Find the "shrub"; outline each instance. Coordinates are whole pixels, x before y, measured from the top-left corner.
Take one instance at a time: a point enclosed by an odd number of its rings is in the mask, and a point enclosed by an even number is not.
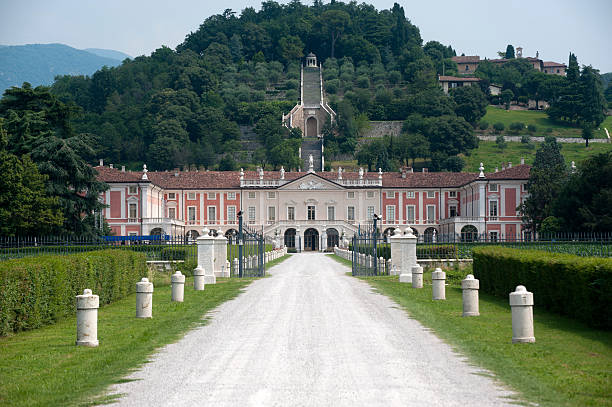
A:
[[[359,76],[356,81],[356,85],[360,88],[366,89],[370,87],[370,82],[369,77],[364,75],[365,76]]]
[[[496,146],[502,150],[506,148],[507,146],[507,144],[503,135],[498,135],[496,138]]]
[[[100,296],[100,305],[110,303],[126,296],[135,290],[135,283],[142,277],[147,275],[146,259],[144,254],[128,250],[118,250],[111,249],[68,255],[50,255],[11,260],[0,262],[0,337],[15,332],[33,329],[52,323],[63,317],[76,314],[75,296],[82,293],[85,288],[90,288],[95,294]]]
[[[423,245],[418,244],[416,250],[417,258],[422,259],[453,259],[457,258],[457,251],[455,245],[446,245],[442,244],[438,245],[427,244]]]
[[[534,133],[537,131],[537,126],[534,124],[529,124],[527,127],[529,133],[533,134]]]
[[[612,304],[612,258],[581,257],[567,254],[549,253],[538,250],[523,250],[488,246],[473,249],[473,269],[475,277],[480,280],[480,290],[507,299],[510,292],[514,291],[517,285],[523,285],[534,294],[535,306],[540,306],[554,312],[580,320],[592,326],[607,329],[612,328],[612,315],[609,311]]]
[[[485,121],[480,121],[478,125],[478,128],[479,126],[480,130],[484,130],[488,129],[489,125],[489,123]]]
[[[553,129],[549,127],[545,129],[545,133],[549,134],[553,132]]]
[[[325,83],[325,89],[328,93],[333,94],[337,93],[340,84],[338,79],[333,79],[326,82]]]
[[[525,125],[521,122],[514,122],[509,125],[509,130],[513,132],[517,133],[524,129],[525,127]]]
[[[531,141],[531,139],[529,135],[522,135],[521,138],[521,143],[525,144],[529,144]]]
[[[496,132],[500,132],[504,130],[505,127],[503,123],[499,122],[495,123],[494,123],[493,127]]]

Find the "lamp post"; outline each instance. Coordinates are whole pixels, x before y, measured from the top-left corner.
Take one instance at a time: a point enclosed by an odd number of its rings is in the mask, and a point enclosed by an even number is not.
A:
[[[243,257],[242,259],[243,253],[243,212],[241,209],[238,213],[239,228],[239,232],[237,241],[238,245],[239,271],[239,277],[242,278],[243,276]]]

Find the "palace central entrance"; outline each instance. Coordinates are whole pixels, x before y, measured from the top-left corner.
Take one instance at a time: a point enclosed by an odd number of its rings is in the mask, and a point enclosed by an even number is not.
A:
[[[308,228],[304,233],[304,251],[319,251],[319,234],[317,230],[312,228]]]

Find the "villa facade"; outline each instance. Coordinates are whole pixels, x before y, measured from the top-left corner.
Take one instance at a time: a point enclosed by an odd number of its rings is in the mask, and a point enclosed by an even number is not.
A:
[[[111,188],[100,197],[107,206],[103,214],[115,235],[186,235],[192,238],[198,237],[204,227],[229,235],[238,230],[238,213],[242,211],[244,224],[262,231],[268,237],[280,237],[286,246],[293,247],[300,245],[303,250],[325,250],[351,238],[360,225],[370,222],[375,214],[380,216],[381,231],[388,234],[393,229],[411,227],[418,236],[427,239],[445,236],[485,235],[491,239],[503,238],[508,239],[519,238],[522,232],[521,219],[516,209],[526,196],[525,185],[529,176],[529,165],[509,166],[500,171],[488,173],[445,173],[413,172],[406,168],[399,172],[348,172],[341,169],[329,172],[315,172],[311,167],[308,172],[259,171],[222,172],[216,171],[175,171],[169,172],[127,171],[103,165],[96,167],[99,179],[109,184]]]

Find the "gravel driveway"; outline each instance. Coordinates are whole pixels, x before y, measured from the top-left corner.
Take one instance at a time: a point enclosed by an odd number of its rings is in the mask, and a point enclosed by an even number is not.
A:
[[[212,314],[210,324],[192,330],[181,340],[164,348],[144,367],[129,377],[139,380],[113,386],[112,393],[125,393],[119,405],[134,406],[386,406],[492,406],[511,405],[510,393],[469,363],[386,297],[374,292],[367,283],[345,275],[348,269],[327,256],[319,253],[296,255],[270,270],[273,277],[255,281],[238,297],[221,305]]]

